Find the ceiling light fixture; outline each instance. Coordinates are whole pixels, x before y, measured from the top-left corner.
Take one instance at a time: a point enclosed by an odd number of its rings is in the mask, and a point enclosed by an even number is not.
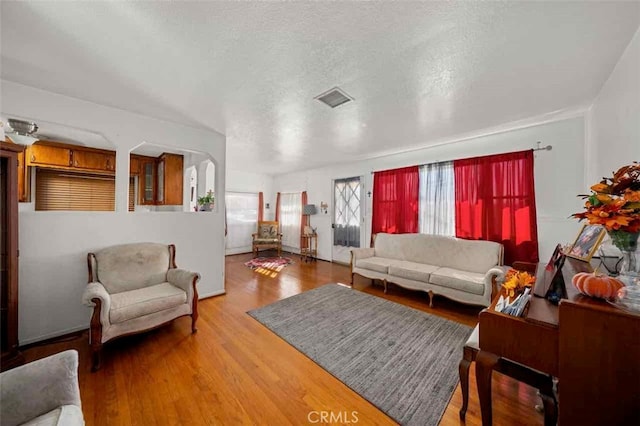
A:
[[[37,123],[24,120],[14,119],[8,119],[8,128],[4,131],[15,143],[23,145],[30,145],[39,140],[39,136],[35,135],[38,129]]]
[[[346,103],[354,100],[354,98],[349,95],[337,86],[319,95],[314,98],[327,105],[332,108],[335,108]]]

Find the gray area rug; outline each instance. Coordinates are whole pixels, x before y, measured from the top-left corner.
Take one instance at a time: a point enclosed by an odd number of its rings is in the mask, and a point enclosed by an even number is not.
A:
[[[248,312],[253,317],[359,394],[401,424],[426,426],[438,424],[458,383],[458,364],[462,356],[462,348],[471,331],[469,327],[336,284],[328,284]]]

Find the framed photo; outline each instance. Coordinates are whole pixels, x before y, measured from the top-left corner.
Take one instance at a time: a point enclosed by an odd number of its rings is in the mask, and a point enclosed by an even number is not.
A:
[[[606,233],[606,229],[599,225],[592,225],[584,224],[573,244],[566,254],[567,256],[588,262],[592,257],[598,248]]]
[[[551,257],[545,266],[541,274],[537,274],[537,278],[533,291],[535,296],[544,297],[548,297],[550,289],[552,289],[552,284],[556,283],[563,278],[561,278],[561,272],[565,257],[564,256],[561,245],[557,244]]]

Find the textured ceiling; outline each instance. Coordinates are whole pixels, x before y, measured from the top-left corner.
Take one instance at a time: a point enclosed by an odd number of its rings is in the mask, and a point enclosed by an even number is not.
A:
[[[2,78],[39,88],[172,121],[215,129],[227,135],[227,168],[276,174],[423,145],[429,142],[528,117],[582,105],[593,100],[640,23],[640,2],[549,2],[299,3],[215,2],[1,2],[1,48]],[[332,110],[312,98],[337,85],[356,100]]]

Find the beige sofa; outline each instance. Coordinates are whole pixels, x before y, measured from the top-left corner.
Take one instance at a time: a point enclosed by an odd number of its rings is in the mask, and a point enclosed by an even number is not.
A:
[[[374,248],[351,249],[351,285],[355,274],[368,278],[382,280],[387,291],[387,282],[393,283],[405,288],[428,292],[431,306],[433,305],[433,295],[437,294],[463,303],[484,306],[490,305],[495,279],[503,279],[504,271],[499,267],[503,261],[503,246],[498,243],[486,241],[469,240],[425,234],[387,234],[381,233],[376,235]]]
[[[69,350],[35,361],[2,373],[0,377],[0,421],[3,426],[28,425],[46,426],[50,425],[67,426],[84,425],[78,378],[78,352],[74,350]]]
[[[100,355],[102,344],[119,336],[134,334],[160,326],[182,316],[190,315],[192,319],[192,332],[196,332],[197,308],[198,295],[196,285],[200,278],[200,274],[176,268],[175,259],[175,246],[155,243],[136,243],[112,246],[88,255],[89,281],[83,296],[84,303],[94,309],[90,327],[91,331],[90,336],[94,371],[100,367]]]

